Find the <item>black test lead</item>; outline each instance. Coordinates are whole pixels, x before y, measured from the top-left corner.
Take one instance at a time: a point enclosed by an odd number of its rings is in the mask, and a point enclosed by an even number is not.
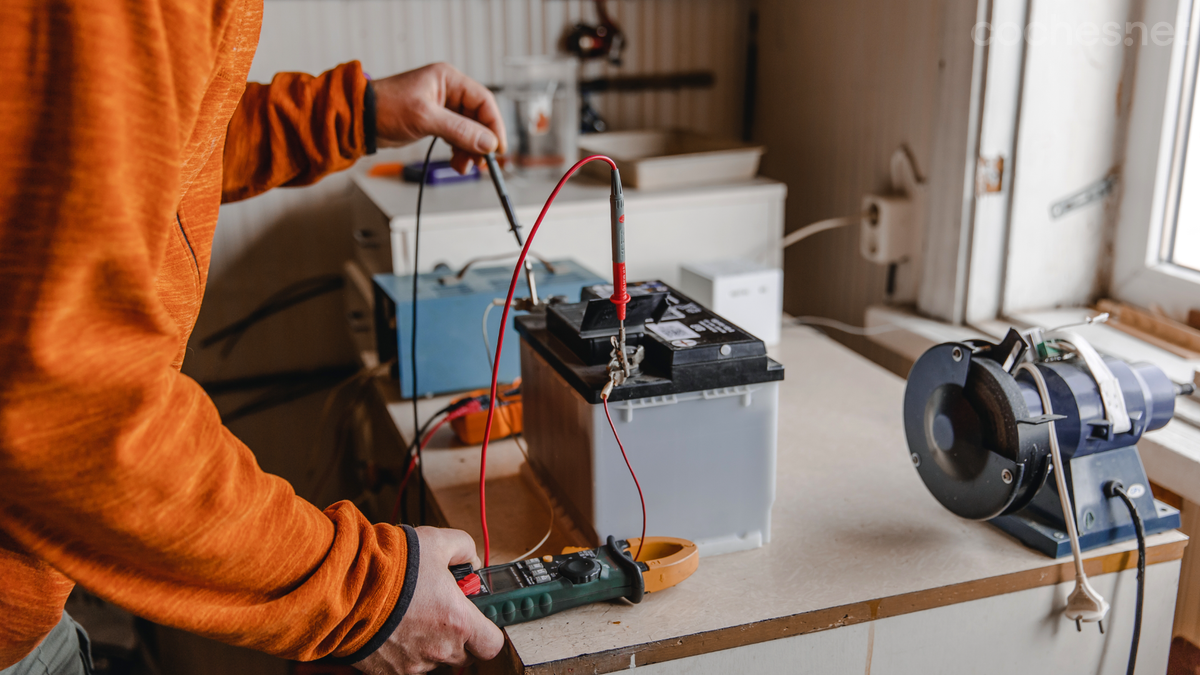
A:
[[[521,227],[517,219],[514,208],[504,182],[501,169],[493,153],[487,153],[484,158],[487,165],[489,174],[519,248],[525,248],[520,232]],[[532,264],[527,258],[523,264],[530,293],[530,304],[535,307],[539,304],[535,278]]]

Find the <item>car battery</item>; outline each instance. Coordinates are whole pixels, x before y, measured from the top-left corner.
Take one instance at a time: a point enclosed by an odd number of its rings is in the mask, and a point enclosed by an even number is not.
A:
[[[492,372],[484,345],[482,321],[485,312],[496,298],[503,302],[514,272],[512,265],[468,268],[457,274],[451,271],[423,273],[417,278],[417,352],[419,397],[490,387]],[[413,275],[376,274],[374,278],[376,346],[380,362],[393,361],[393,375],[398,378],[402,397],[413,397],[411,355]],[[577,298],[584,287],[606,282],[603,278],[572,260],[537,262],[533,267],[539,298]],[[499,371],[500,382],[511,382],[520,375],[518,349],[504,350]],[[503,307],[496,307],[489,313],[487,327],[491,350],[495,348]],[[518,339],[510,318],[506,342],[511,345]],[[530,297],[523,278],[515,297]]]
[[[695,542],[704,556],[757,548],[768,542],[775,487],[779,382],[784,378],[784,367],[768,357],[764,342],[658,281],[630,284],[626,344],[645,350],[636,374],[612,390],[608,402],[614,423],[643,489],[647,514],[647,536],[681,537]],[[628,538],[640,534],[642,521],[638,493],[605,416],[600,393],[609,379],[606,368],[618,326],[609,294],[612,286],[601,285],[584,289],[581,303],[551,305],[545,313],[519,317],[524,425],[531,467],[582,532],[596,544],[609,535]]]

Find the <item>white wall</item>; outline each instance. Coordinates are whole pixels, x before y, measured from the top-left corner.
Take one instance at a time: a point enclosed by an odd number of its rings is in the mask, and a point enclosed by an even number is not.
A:
[[[760,49],[758,138],[770,149],[764,159],[763,174],[788,182],[786,226],[789,231],[821,219],[858,213],[862,195],[890,188],[889,158],[904,143],[911,149],[921,172],[943,187],[931,194],[932,220],[947,224],[950,232],[926,242],[936,251],[957,252],[965,159],[966,119],[969,103],[974,3],[961,0],[760,0]],[[865,261],[859,254],[857,228],[842,228],[813,236],[788,249],[785,258],[785,308],[789,313],[820,315],[861,326],[866,306],[884,300],[886,268]],[[865,341],[837,336],[866,350]]]

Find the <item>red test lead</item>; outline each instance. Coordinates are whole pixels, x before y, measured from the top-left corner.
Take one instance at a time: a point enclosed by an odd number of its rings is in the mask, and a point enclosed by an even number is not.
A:
[[[613,275],[614,292],[610,299],[616,307],[617,317],[623,323],[626,317],[626,306],[630,298],[627,292],[625,245],[625,222],[623,194],[619,172],[614,166],[611,171],[611,186],[610,203],[612,234]]]
[[[619,253],[619,274],[614,280],[615,293],[612,300],[617,306],[618,315],[622,320],[622,339],[625,307],[629,297],[626,288],[624,270],[624,233],[623,200],[619,176],[615,162],[611,158],[600,155],[592,155],[579,160],[565,173],[547,199],[524,244],[510,283],[503,311],[498,335],[490,389],[488,413],[480,459],[480,478],[479,489],[481,522],[484,545],[484,566],[490,565],[490,538],[487,524],[486,507],[486,482],[487,452],[491,435],[497,397],[498,377],[505,332],[516,286],[531,245],[553,201],[571,176],[581,167],[591,161],[603,161],[612,168],[613,195],[609,198],[613,209],[614,258],[614,269],[616,273]],[[619,235],[620,242],[615,241]]]

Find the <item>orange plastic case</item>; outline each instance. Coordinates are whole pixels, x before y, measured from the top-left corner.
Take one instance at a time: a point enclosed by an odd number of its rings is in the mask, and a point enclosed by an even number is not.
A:
[[[523,409],[520,393],[509,396],[499,395],[490,439],[494,441],[523,431]],[[483,444],[487,417],[487,409],[485,405],[480,411],[468,414],[450,421],[450,425],[460,442],[469,445]],[[481,396],[486,396],[491,392],[487,389],[473,391],[458,399]],[[498,391],[510,390],[519,386],[519,380],[508,387],[500,387]]]

